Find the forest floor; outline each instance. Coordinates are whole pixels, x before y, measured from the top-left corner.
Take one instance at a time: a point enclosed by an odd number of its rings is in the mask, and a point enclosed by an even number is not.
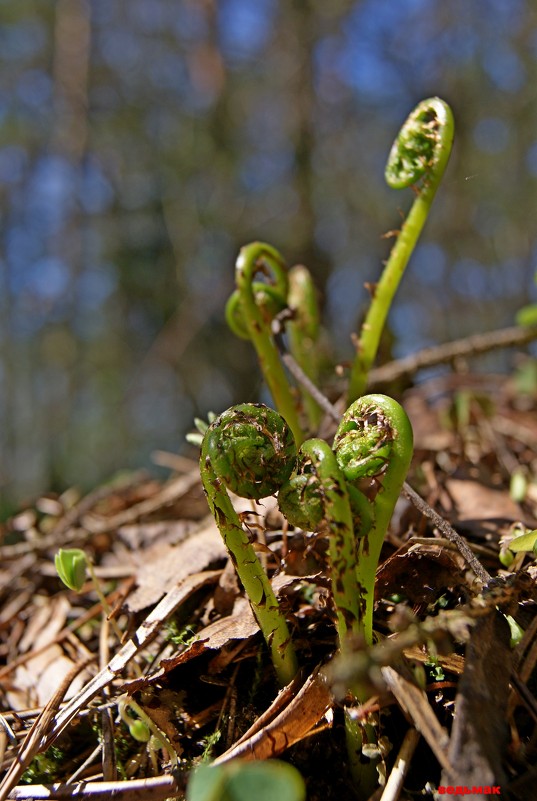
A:
[[[75,489],[43,497],[4,524],[0,548],[0,758],[3,774],[0,799],[87,797],[137,799],[183,797],[189,770],[206,756],[223,763],[238,756],[247,759],[277,756],[294,764],[305,778],[310,801],[353,798],[347,774],[341,706],[323,669],[334,656],[335,643],[323,538],[288,529],[271,499],[258,503],[238,500],[237,509],[256,513],[245,518],[252,537],[271,547],[267,565],[294,631],[301,672],[295,684],[279,693],[270,662],[249,606],[240,591],[202,491],[196,461],[160,452],[155,460],[171,469],[168,480],[160,482],[144,474],[126,475],[81,498]],[[509,553],[509,540],[537,527],[537,384],[534,361],[527,359],[511,377],[452,371],[407,389],[400,396],[414,427],[415,453],[407,483],[442,517],[433,519],[406,494],[402,494],[385,543],[377,578],[375,626],[381,640],[361,659],[361,680],[370,682],[371,698],[361,714],[375,714],[380,726],[381,772],[390,782],[376,797],[411,799],[475,791],[521,800],[530,799],[537,779],[537,590],[533,548]],[[105,617],[90,580],[78,594],[65,588],[57,577],[53,558],[59,548],[81,547],[90,555],[112,611],[112,621]],[[148,743],[135,740],[126,724],[146,715],[159,738]],[[336,682],[338,662],[330,674]]]

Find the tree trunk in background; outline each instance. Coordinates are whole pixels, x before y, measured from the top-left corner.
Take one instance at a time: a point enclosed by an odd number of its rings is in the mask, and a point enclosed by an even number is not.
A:
[[[288,103],[294,116],[295,125],[292,138],[294,146],[294,183],[299,200],[299,207],[296,212],[297,224],[292,256],[294,261],[303,263],[324,279],[329,267],[329,261],[316,244],[315,182],[312,162],[315,146],[315,116],[317,103],[314,82],[313,58],[317,39],[317,14],[311,0],[294,0],[288,4],[281,4],[276,37],[281,40],[281,47],[293,66],[289,73],[286,89]]]
[[[64,327],[62,333],[67,353],[71,354],[66,365],[56,353],[48,354],[54,358],[42,380],[47,392],[48,405],[37,399],[37,417],[41,416],[39,451],[49,454],[49,485],[55,485],[55,464],[64,462],[66,446],[65,433],[74,423],[78,398],[83,394],[85,384],[89,379],[84,356],[86,343],[77,331],[82,276],[85,266],[86,253],[85,242],[88,220],[81,208],[85,161],[88,147],[89,127],[88,115],[89,109],[88,89],[91,52],[91,6],[89,0],[58,0],[55,6],[52,73],[54,89],[54,124],[50,134],[50,152],[64,161],[67,172],[68,200],[61,226],[49,239],[49,255],[57,259],[66,266],[69,276],[64,295]],[[51,428],[54,435],[51,440]]]

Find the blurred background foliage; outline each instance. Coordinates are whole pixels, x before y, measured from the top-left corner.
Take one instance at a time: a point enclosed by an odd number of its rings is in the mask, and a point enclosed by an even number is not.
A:
[[[419,249],[415,254],[390,319],[395,356],[454,338],[511,324],[517,309],[531,299],[536,250],[537,166],[537,6],[530,0],[149,0],[0,0],[0,451],[0,492],[4,509],[38,493],[75,484],[87,489],[122,468],[149,465],[153,449],[181,450],[193,416],[264,396],[251,347],[229,333],[223,319],[223,306],[232,288],[235,257],[240,246],[257,238],[271,242],[292,262],[307,263],[321,288],[326,325],[335,361],[350,359],[352,334],[368,302],[364,282],[376,279],[390,246],[381,234],[396,227],[412,196],[387,189],[383,179],[384,162],[399,126],[418,100],[437,93],[453,106],[457,127],[454,153]],[[500,370],[502,356],[487,364]]]

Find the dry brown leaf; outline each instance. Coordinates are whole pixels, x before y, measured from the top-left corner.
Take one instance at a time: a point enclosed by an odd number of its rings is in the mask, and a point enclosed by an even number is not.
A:
[[[171,692],[164,692],[158,693],[142,693],[140,697],[135,699],[142,709],[153,722],[166,736],[173,746],[176,754],[179,756],[183,753],[183,749],[180,736],[174,718],[174,712],[173,705],[170,701]]]
[[[117,541],[125,544],[129,552],[140,552],[157,543],[169,543],[173,545],[177,545],[191,535],[194,529],[200,527],[198,522],[191,520],[164,520],[162,521],[144,522],[121,526],[117,532]]]
[[[457,525],[467,530],[471,530],[474,535],[480,535],[488,539],[493,535],[496,542],[502,532],[507,531],[511,523],[523,519],[523,515],[519,505],[512,500],[507,489],[498,489],[489,487],[473,479],[452,477],[446,480],[445,485],[447,492],[443,494],[441,500],[447,509],[451,509],[450,517],[457,520]]]
[[[249,760],[266,759],[278,756],[291,746],[307,737],[317,725],[332,705],[333,698],[323,671],[317,670],[309,677],[301,688],[282,709],[281,704],[281,695],[288,692],[288,688],[284,688],[268,710],[234,746],[216,759],[213,764],[222,764],[238,758]]]
[[[175,585],[190,575],[199,573],[227,557],[227,552],[222,538],[212,518],[207,518],[202,527],[175,546],[168,544],[157,544],[137,555],[139,565],[137,573],[138,587],[127,600],[125,605],[129,612],[137,612],[156,603]]]
[[[221,649],[235,640],[244,640],[259,632],[259,627],[254,617],[247,599],[240,596],[236,601],[232,615],[217,620],[198,632],[196,640],[185,650],[173,657],[161,660],[159,668],[155,673],[148,677],[133,680],[125,685],[125,689],[130,693],[142,688],[149,686],[176,667],[210,650]]]
[[[463,657],[455,653],[446,655],[440,654],[435,654],[435,662],[447,672],[459,675],[463,674],[465,661]],[[404,655],[409,661],[425,663],[431,661],[431,654],[423,650],[423,646],[419,645],[415,645],[402,650]]]
[[[59,735],[83,707],[111,682],[119,676],[131,659],[154,639],[164,622],[179,608],[182,603],[201,587],[211,583],[215,583],[221,571],[206,571],[199,574],[189,576],[165,596],[146,618],[130,640],[126,642],[103,669],[86,684],[57,715],[47,742],[47,747]],[[127,685],[123,689],[131,691]]]
[[[259,630],[259,626],[252,612],[249,601],[243,596],[239,596],[235,602],[232,614],[217,620],[197,632],[195,641],[185,650],[173,657],[161,660],[158,671],[147,677],[134,680],[125,685],[125,689],[131,693],[141,688],[149,686],[171,670],[180,665],[199,656],[209,650],[220,650],[226,648],[234,641],[246,639],[255,635]],[[283,589],[287,589],[296,584],[312,578],[313,577],[299,577],[282,574],[273,579],[271,583],[276,593]]]
[[[404,593],[412,604],[433,602],[444,592],[464,583],[464,560],[459,553],[443,546],[431,539],[428,543],[417,543],[411,540],[389,557],[378,569],[375,590],[375,599],[386,598],[393,594]]]
[[[54,642],[56,635],[64,628],[71,606],[70,602],[64,594],[49,600],[39,608],[29,623],[19,645],[21,652],[42,649],[38,654],[19,666],[13,671],[10,690],[6,694],[11,707],[18,710],[44,706],[52,696],[65,677],[72,671],[75,663],[66,656],[62,648]],[[87,676],[80,674],[72,683],[68,692],[70,697],[80,690]]]

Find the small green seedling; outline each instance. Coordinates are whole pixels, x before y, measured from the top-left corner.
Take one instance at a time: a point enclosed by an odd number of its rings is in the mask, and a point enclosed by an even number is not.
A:
[[[210,424],[213,423],[217,416],[213,411],[209,411],[207,415],[208,421],[195,417],[193,422],[196,430],[195,432],[188,432],[185,437],[186,441],[193,445],[200,447],[203,441],[203,438],[208,429]]]
[[[168,738],[156,725],[132,697],[125,695],[120,700],[118,704],[118,711],[121,718],[129,730],[130,735],[138,742],[145,743],[155,774],[158,773],[157,751],[164,749],[167,753],[172,765],[176,766],[178,762],[178,755],[173,745]],[[130,713],[130,709],[135,713],[135,718]]]
[[[515,537],[509,544],[509,549],[514,553],[525,552],[537,554],[537,530],[527,530],[527,531]]]
[[[520,643],[525,633],[524,629],[520,626],[513,616],[506,614],[505,617],[509,626],[510,632],[510,645],[513,649]]]
[[[81,549],[60,549],[55,556],[55,566],[59,577],[64,584],[70,589],[76,592],[80,592],[86,580],[86,574],[88,562],[85,552]]]
[[[528,478],[525,470],[521,466],[512,472],[510,480],[509,493],[512,500],[516,503],[521,503],[526,499],[528,488]]]
[[[513,564],[516,554],[527,553],[537,556],[537,530],[529,530],[522,526],[523,532],[515,536],[510,535],[501,541],[499,558],[501,563],[508,568]]]
[[[82,549],[60,549],[55,556],[55,566],[59,577],[68,588],[78,593],[81,591],[86,579],[86,572],[89,573],[93,586],[101,604],[103,611],[110,623],[117,637],[121,641],[123,635],[112,615],[112,611],[107,601],[93,567],[92,561]]]

